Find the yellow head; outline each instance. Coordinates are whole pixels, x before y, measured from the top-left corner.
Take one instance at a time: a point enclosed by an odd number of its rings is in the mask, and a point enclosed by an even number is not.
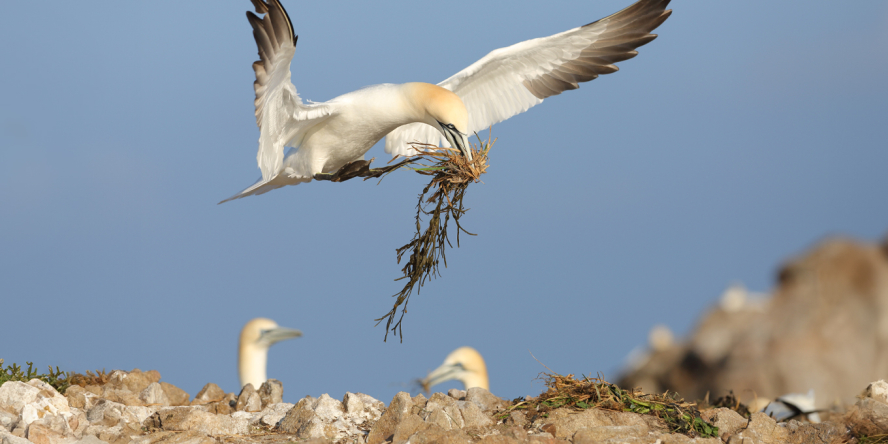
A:
[[[479,352],[473,348],[469,347],[460,347],[449,354],[441,366],[429,373],[424,383],[428,387],[450,380],[459,380],[465,385],[465,389],[476,387],[484,388],[485,390],[489,390],[489,381],[485,362]]]
[[[451,91],[436,85],[424,83],[412,83],[407,85],[414,101],[421,109],[423,121],[439,130],[452,147],[459,149],[470,161],[472,156],[468,141],[468,112],[461,98]]]

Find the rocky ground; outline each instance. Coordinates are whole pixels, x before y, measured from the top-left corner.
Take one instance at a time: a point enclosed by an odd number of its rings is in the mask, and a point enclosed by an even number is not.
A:
[[[119,443],[270,443],[299,441],[366,444],[482,443],[487,444],[532,443],[536,444],[647,443],[798,443],[877,442],[881,434],[888,434],[888,383],[877,384],[846,411],[825,413],[826,421],[817,425],[793,420],[779,423],[760,412],[744,417],[727,407],[702,410],[702,419],[718,428],[717,437],[703,438],[671,433],[662,419],[651,415],[595,408],[561,407],[540,414],[533,409],[509,411],[510,403],[480,388],[437,393],[428,398],[401,392],[387,405],[365,394],[347,393],[342,401],[326,396],[302,398],[296,405],[282,402],[283,387],[276,379],[264,383],[257,392],[250,384],[238,395],[223,392],[216,384],[208,384],[191,400],[186,392],[160,380],[158,371],[114,371],[95,384],[69,386],[63,395],[38,378],[29,382],[9,381],[0,386],[0,440],[2,444]]]

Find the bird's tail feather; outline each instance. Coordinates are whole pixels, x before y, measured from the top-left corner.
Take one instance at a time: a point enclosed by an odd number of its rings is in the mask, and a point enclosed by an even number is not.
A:
[[[218,203],[220,204],[247,196],[264,194],[269,191],[288,185],[295,185],[303,182],[307,182],[311,180],[310,178],[298,179],[287,178],[285,174],[279,174],[267,181],[264,181],[260,178],[257,182],[231,197]]]

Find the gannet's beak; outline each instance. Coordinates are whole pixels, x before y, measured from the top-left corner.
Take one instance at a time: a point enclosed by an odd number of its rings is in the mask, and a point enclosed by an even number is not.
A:
[[[472,161],[472,154],[467,135],[460,132],[451,125],[444,125],[439,123],[445,136],[445,137],[452,147],[459,149],[459,150],[467,160]]]
[[[302,331],[284,327],[277,327],[261,331],[260,337],[257,342],[263,342],[269,345],[269,346],[281,341],[302,336]]]
[[[462,364],[444,364],[429,373],[423,381],[423,386],[429,388],[443,382],[450,380],[457,379],[465,370]]]

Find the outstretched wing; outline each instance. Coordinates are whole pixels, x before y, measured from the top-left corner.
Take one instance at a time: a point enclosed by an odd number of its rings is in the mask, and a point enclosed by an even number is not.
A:
[[[635,57],[638,53],[635,49],[654,40],[658,36],[649,33],[670,17],[671,10],[665,10],[671,0],[640,0],[624,10],[589,24],[547,37],[530,40],[493,51],[475,63],[439,84],[459,95],[468,109],[470,134],[512,117],[540,103],[546,98],[579,87],[579,83],[592,80],[603,74],[613,73],[619,69],[613,64]],[[437,144],[442,140],[440,134],[426,124],[410,124],[398,128],[387,136],[386,151],[395,154],[409,154],[407,144],[414,141]]]
[[[290,65],[294,54],[297,39],[288,15],[279,0],[251,0],[257,13],[266,15],[261,18],[248,10],[247,17],[253,29],[253,33],[258,49],[260,60],[253,63],[256,79],[254,86],[256,95],[255,104],[255,113],[260,132],[257,160],[264,182],[271,180],[279,171],[283,161],[285,145],[297,138],[301,130],[330,115],[332,111],[326,104],[303,104],[291,80]]]

